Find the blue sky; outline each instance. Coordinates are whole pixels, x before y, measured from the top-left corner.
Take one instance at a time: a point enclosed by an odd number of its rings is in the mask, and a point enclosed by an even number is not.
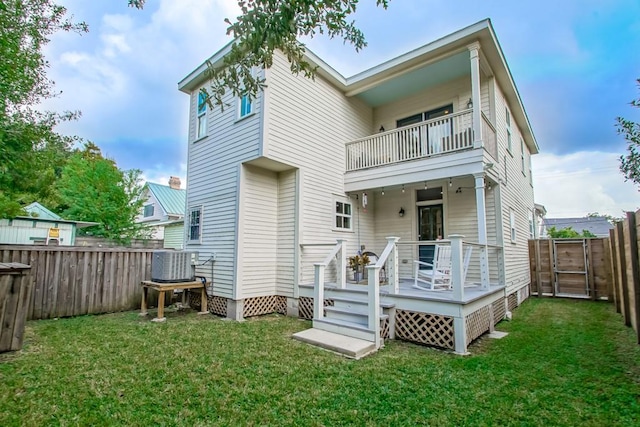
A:
[[[535,1],[475,0],[434,1],[426,0],[391,0],[388,11],[374,6],[374,0],[362,0],[355,20],[366,36],[369,46],[358,53],[340,40],[321,37],[306,41],[311,49],[346,77],[486,18],[491,19],[526,108],[542,153],[533,159],[536,201],[546,206],[550,216],[581,216],[594,211],[619,216],[623,210],[640,209],[640,192],[617,171],[617,159],[626,147],[623,138],[616,134],[615,118],[620,115],[640,122],[640,109],[630,107],[629,101],[640,96],[635,80],[640,76],[640,3],[636,0],[539,0]],[[177,82],[229,41],[223,19],[238,15],[236,0],[149,0],[143,12],[126,7],[127,0],[58,0],[78,19],[90,24],[89,35],[56,34],[45,51],[50,64],[49,74],[62,94],[44,105],[51,110],[82,110],[82,119],[61,126],[60,131],[94,141],[123,168],[140,168],[148,180],[165,184],[171,174],[186,179],[188,96],[177,91]]]

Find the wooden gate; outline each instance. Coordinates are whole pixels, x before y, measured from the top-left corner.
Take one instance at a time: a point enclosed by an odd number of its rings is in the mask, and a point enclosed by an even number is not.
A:
[[[608,299],[609,293],[609,284],[611,280],[611,258],[609,242],[609,238],[587,238],[585,239],[546,239],[529,241],[529,251],[532,285],[531,291],[533,295],[599,299]]]

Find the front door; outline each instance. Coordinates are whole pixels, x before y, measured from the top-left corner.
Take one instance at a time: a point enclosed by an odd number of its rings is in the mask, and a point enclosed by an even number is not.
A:
[[[438,205],[420,206],[418,208],[418,232],[420,241],[432,241],[442,239],[444,231],[443,226],[443,204],[436,204]],[[431,244],[419,245],[419,260],[423,262],[432,263],[433,261],[434,251],[435,245]]]

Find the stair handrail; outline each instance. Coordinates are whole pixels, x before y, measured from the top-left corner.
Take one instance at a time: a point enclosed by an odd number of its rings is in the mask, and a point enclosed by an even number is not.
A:
[[[318,263],[314,263],[314,319],[321,320],[324,316],[324,281],[326,267],[334,260],[336,261],[337,278],[337,282],[338,287],[343,288],[346,286],[346,272],[344,264],[345,262],[343,254],[345,239],[338,239],[336,244],[331,251],[323,261]]]

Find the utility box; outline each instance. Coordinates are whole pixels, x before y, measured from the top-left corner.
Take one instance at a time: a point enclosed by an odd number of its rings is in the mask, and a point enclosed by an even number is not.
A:
[[[22,349],[28,308],[31,296],[31,283],[30,266],[18,263],[0,263],[0,352],[15,351]]]
[[[189,282],[195,280],[195,266],[198,261],[198,252],[190,251],[154,251],[152,260],[151,273],[151,280],[154,282],[164,283],[179,282]]]

